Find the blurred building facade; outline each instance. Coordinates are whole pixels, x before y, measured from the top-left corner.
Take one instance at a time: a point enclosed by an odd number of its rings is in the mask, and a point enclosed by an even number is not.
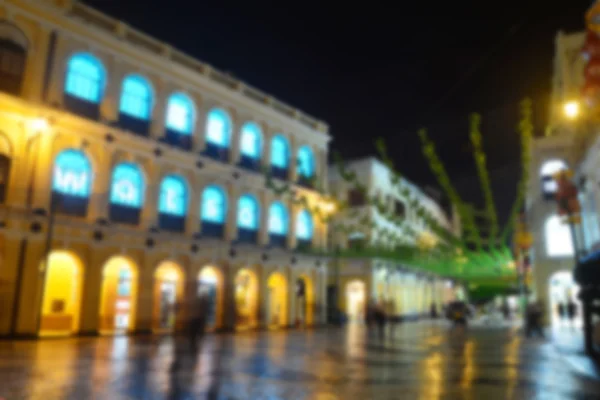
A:
[[[327,247],[327,225],[296,202],[281,200],[266,186],[262,168],[268,168],[278,184],[287,183],[312,206],[323,201],[315,187],[327,187],[327,155],[330,138],[327,125],[226,74],[85,5],[69,0],[8,0],[0,3],[0,258],[0,335],[65,335],[79,333],[168,332],[182,325],[187,311],[186,300],[202,290],[210,297],[211,328],[240,329],[322,323],[325,318],[327,274],[326,259],[295,250],[300,246],[322,251]]]
[[[428,314],[433,303],[439,312],[446,303],[464,295],[463,287],[441,276],[425,272],[410,265],[368,255],[360,257],[351,255],[354,249],[359,255],[361,249],[372,248],[391,249],[394,244],[386,237],[381,237],[382,228],[394,234],[405,244],[418,246],[425,253],[442,240],[427,228],[422,218],[418,217],[415,210],[392,182],[392,173],[384,163],[372,157],[345,162],[345,168],[356,175],[356,181],[367,189],[363,194],[354,184],[344,180],[336,166],[330,166],[329,171],[330,178],[329,189],[334,196],[348,203],[350,209],[336,214],[334,222],[345,226],[356,227],[355,231],[345,232],[330,230],[330,244],[338,248],[339,253],[348,255],[332,261],[329,276],[331,283],[336,284],[338,308],[350,319],[361,319],[362,304],[371,301],[383,301],[387,306],[389,314],[399,319],[408,319]],[[456,215],[448,216],[441,206],[424,191],[406,179],[402,179],[400,187],[408,189],[410,199],[416,199],[442,226],[460,237],[461,232],[460,221]],[[404,220],[414,234],[408,234],[397,224],[382,216],[377,207],[368,199],[377,199],[387,211]],[[364,225],[363,220],[374,221],[374,226]]]

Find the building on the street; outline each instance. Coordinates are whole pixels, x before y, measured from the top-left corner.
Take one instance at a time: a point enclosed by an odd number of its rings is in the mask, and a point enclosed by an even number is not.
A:
[[[585,61],[583,50],[586,34],[582,32],[570,34],[559,32],[556,37],[549,124],[544,136],[534,138],[529,174],[530,178],[526,203],[527,221],[535,239],[531,254],[533,296],[544,304],[546,312],[545,323],[550,324],[559,324],[558,305],[572,301],[580,304],[577,295],[579,290],[573,279],[572,272],[575,266],[575,249],[570,226],[559,214],[555,196],[558,186],[553,177],[560,170],[568,169],[574,172],[573,182],[577,185],[582,211],[582,222],[575,227],[575,242],[582,253],[597,247],[600,243],[600,231],[597,211],[600,199],[598,189],[600,182],[598,151],[600,145],[597,126],[589,121],[585,115],[579,115],[579,107],[585,107],[581,94],[585,83],[584,71]]]
[[[267,166],[278,182],[287,182],[312,205],[324,201],[313,187],[327,185],[328,125],[224,73],[79,2],[66,0],[7,0],[0,3],[0,315],[0,335],[53,335],[141,331],[167,332],[179,327],[189,308],[186,300],[199,290],[207,292],[211,303],[210,325],[214,328],[237,329],[323,323],[327,280],[326,259],[295,251],[298,246],[324,249],[327,244],[327,226],[296,202],[279,200],[266,186],[262,168]]]
[[[345,162],[345,168],[356,175],[356,181],[367,189],[365,194],[354,184],[345,180],[335,166],[330,166],[329,171],[330,178],[329,189],[334,196],[347,202],[349,209],[336,215],[334,223],[357,227],[356,231],[332,233],[330,244],[339,248],[341,254],[347,249],[357,249],[371,247],[386,247],[385,238],[378,237],[382,228],[392,232],[407,244],[417,244],[425,249],[432,248],[441,239],[429,230],[405,197],[392,182],[392,173],[384,163],[372,157]],[[399,319],[409,319],[429,313],[433,303],[439,312],[444,304],[464,295],[463,288],[451,280],[422,271],[413,266],[375,257],[354,257],[350,256],[332,260],[333,268],[329,273],[330,282],[337,288],[338,307],[349,320],[363,319],[367,301],[382,301],[387,305],[388,313]],[[441,226],[460,236],[460,222],[455,212],[451,216],[426,192],[402,177],[400,187],[408,189],[410,198],[415,199],[433,215]],[[377,198],[387,209],[403,219],[417,235],[407,235],[402,227],[382,216],[376,206],[369,199]],[[375,229],[360,222],[365,218],[375,222]]]

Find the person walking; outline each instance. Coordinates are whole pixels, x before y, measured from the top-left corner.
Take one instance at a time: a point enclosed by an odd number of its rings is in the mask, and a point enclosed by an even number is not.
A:
[[[376,305],[374,311],[374,316],[375,322],[377,326],[379,336],[382,340],[384,337],[385,331],[385,327],[386,319],[384,306],[382,301],[379,301]]]
[[[562,325],[566,319],[566,307],[564,303],[560,302],[557,306],[557,310],[559,318],[559,324]]]
[[[566,312],[570,327],[573,328],[574,326],[574,321],[577,315],[577,307],[575,303],[573,302],[571,298],[570,297],[566,306]]]
[[[545,338],[542,326],[542,320],[543,308],[540,302],[536,301],[529,304],[527,309],[526,332],[526,336],[531,337],[533,333],[538,334],[541,338]]]

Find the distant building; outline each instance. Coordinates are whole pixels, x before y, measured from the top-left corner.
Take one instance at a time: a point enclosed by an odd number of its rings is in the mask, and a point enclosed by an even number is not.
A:
[[[331,234],[330,245],[339,247],[341,251],[370,247],[391,248],[393,244],[378,236],[380,229],[373,229],[360,223],[365,216],[374,221],[376,227],[388,229],[400,237],[403,243],[412,245],[433,246],[441,240],[435,233],[428,230],[421,218],[417,217],[416,211],[398,191],[392,182],[392,174],[385,164],[373,157],[369,157],[345,163],[346,168],[356,174],[358,182],[366,187],[366,195],[357,190],[340,176],[336,166],[329,166],[329,189],[334,196],[349,203],[350,210],[337,214],[335,222],[357,227],[355,232]],[[372,299],[385,301],[389,309],[389,313],[399,318],[409,318],[418,316],[428,312],[432,303],[440,310],[441,306],[454,298],[462,289],[452,287],[452,283],[443,277],[425,272],[404,263],[391,261],[374,256],[358,258],[349,256],[339,260],[339,283],[338,304],[343,312],[351,319],[359,318],[361,308],[365,301]],[[455,234],[460,235],[460,225],[457,216],[448,216],[438,203],[417,186],[402,178],[402,186],[409,190],[411,198],[415,198],[432,214],[439,224]],[[416,233],[416,237],[406,235],[400,227],[381,215],[375,206],[371,205],[367,198],[378,198],[381,203],[397,216],[403,218]],[[336,273],[330,269],[330,282],[335,285]]]

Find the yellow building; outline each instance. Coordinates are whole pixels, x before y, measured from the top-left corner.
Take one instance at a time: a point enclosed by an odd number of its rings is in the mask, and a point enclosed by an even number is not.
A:
[[[8,0],[0,3],[0,282],[0,335],[66,335],[144,331],[167,332],[180,327],[192,299],[199,291],[210,298],[211,328],[244,329],[323,323],[327,279],[324,259],[294,250],[299,246],[323,249],[327,244],[327,226],[289,198],[279,198],[267,187],[260,168],[267,166],[280,185],[287,182],[312,205],[322,201],[312,185],[327,186],[328,126],[205,64],[82,4],[66,0]]]

